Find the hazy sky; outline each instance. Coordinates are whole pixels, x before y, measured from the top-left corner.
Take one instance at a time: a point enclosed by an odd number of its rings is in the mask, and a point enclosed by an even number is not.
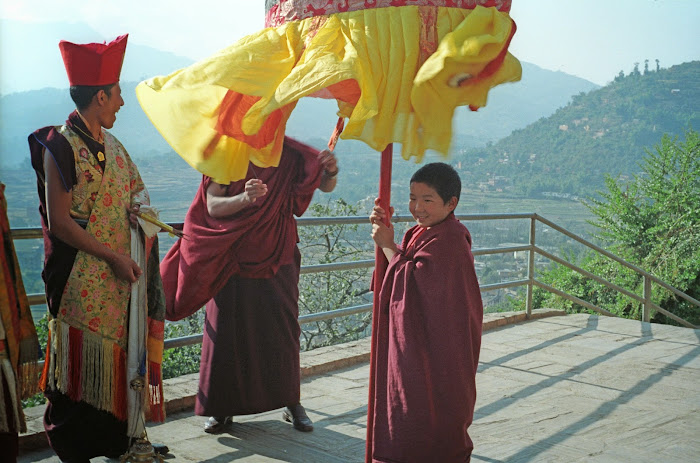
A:
[[[663,68],[700,58],[700,0],[513,0],[512,16],[519,27],[510,48],[513,54],[520,59],[550,70],[558,70],[587,79],[601,85],[611,81],[620,70],[630,72],[637,61],[642,69],[646,58],[654,70],[657,58]],[[108,39],[124,33],[130,33],[129,42],[142,44],[195,59],[201,59],[263,27],[264,0],[118,0],[72,0],[68,2],[51,2],[44,0],[9,0],[0,2],[0,18],[30,21],[38,23],[49,21],[84,21]],[[0,41],[21,48],[22,37],[10,37],[0,31]],[[65,37],[75,41],[95,41],[95,38]]]

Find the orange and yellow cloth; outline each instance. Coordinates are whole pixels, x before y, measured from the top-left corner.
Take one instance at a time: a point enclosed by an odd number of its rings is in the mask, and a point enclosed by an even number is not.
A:
[[[361,140],[379,152],[391,143],[401,143],[403,158],[420,161],[426,150],[432,149],[447,155],[452,137],[452,117],[456,106],[467,105],[474,110],[486,104],[488,91],[501,83],[520,80],[521,64],[507,50],[516,28],[508,13],[510,1],[438,1],[432,0],[351,2],[358,8],[352,10],[348,2],[324,2],[325,8],[313,8],[316,0],[295,1],[278,2],[277,18],[267,19],[274,25],[244,38],[209,58],[165,77],[155,77],[139,84],[136,91],[140,104],[155,126],[178,154],[196,169],[223,184],[244,178],[249,162],[261,167],[278,166],[286,123],[298,100],[308,96],[335,99],[338,105],[337,115],[347,120],[340,138]],[[296,6],[301,14],[279,10]]]
[[[39,373],[38,366],[39,344],[28,301],[22,280],[19,265],[10,231],[5,194],[5,185],[0,182],[0,406],[0,432],[26,432],[26,423],[22,408],[21,400],[29,397],[38,392],[38,384]],[[5,404],[12,404],[8,408]]]

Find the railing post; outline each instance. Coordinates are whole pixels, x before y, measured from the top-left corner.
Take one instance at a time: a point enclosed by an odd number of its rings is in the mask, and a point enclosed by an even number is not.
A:
[[[644,300],[643,304],[642,319],[643,322],[650,322],[651,304],[651,285],[652,281],[648,275],[644,275],[644,279],[643,296]]]
[[[526,317],[529,319],[532,313],[532,301],[533,297],[534,281],[535,246],[536,214],[531,219],[530,226],[529,245],[530,247],[528,259],[528,273],[527,278],[528,282],[527,286],[526,303]]]

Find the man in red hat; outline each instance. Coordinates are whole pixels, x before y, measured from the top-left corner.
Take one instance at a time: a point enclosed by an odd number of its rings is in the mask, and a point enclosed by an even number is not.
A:
[[[141,268],[131,257],[131,225],[141,204],[149,204],[149,196],[136,167],[119,141],[106,130],[114,126],[117,111],[124,105],[119,80],[128,35],[123,35],[108,44],[77,44],[61,41],[59,45],[70,82],[70,93],[76,107],[64,125],[44,127],[29,135],[32,165],[36,172],[45,248],[45,266],[42,275],[45,283],[47,303],[51,315],[49,339],[41,385],[48,400],[44,423],[49,443],[63,462],[85,462],[96,456],[119,457],[128,450],[126,356],[129,346],[127,328],[131,286],[146,271],[148,291],[148,356],[142,366],[147,380],[146,418],[157,421],[164,421],[161,370],[164,312],[156,246],[152,246],[147,268]]]

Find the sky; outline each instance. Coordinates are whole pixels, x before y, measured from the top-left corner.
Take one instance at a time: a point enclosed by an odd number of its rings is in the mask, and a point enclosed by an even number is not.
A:
[[[586,79],[600,85],[610,82],[621,70],[628,74],[637,62],[642,70],[646,59],[654,70],[657,58],[662,69],[700,58],[700,0],[513,0],[511,15],[519,27],[509,49],[517,58],[549,70],[560,71]],[[68,2],[51,2],[44,0],[14,0],[0,2],[0,18],[33,22],[40,28],[42,23],[56,21],[85,22],[109,40],[124,33],[129,33],[129,43],[137,43],[197,60],[202,59],[246,36],[263,28],[264,16],[264,0],[120,0],[72,0]],[[22,37],[9,36],[0,30],[0,42],[22,49]],[[100,38],[64,37],[72,41],[101,41]]]

